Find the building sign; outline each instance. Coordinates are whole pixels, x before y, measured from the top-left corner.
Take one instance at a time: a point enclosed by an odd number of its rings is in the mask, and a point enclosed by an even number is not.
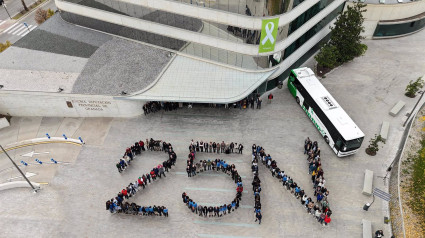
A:
[[[72,100],[72,102],[73,104],[83,108],[88,111],[103,111],[109,108],[107,107],[111,105],[111,102],[109,101],[88,100],[87,100]]]
[[[276,19],[263,19],[262,22],[262,28],[260,41],[259,48],[259,53],[262,53],[274,51],[276,41],[278,26],[279,18],[274,18]]]

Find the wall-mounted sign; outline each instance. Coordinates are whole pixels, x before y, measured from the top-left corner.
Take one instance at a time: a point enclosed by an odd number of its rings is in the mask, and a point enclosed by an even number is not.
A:
[[[259,53],[262,53],[274,51],[276,41],[278,26],[279,18],[274,18],[276,19],[263,19],[262,22],[262,28],[259,47]]]

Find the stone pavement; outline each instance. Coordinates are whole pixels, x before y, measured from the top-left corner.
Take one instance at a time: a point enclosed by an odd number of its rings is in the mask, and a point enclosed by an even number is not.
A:
[[[16,133],[17,127],[28,120],[24,131],[31,131],[31,137],[42,131],[39,127],[52,128],[72,134],[84,134],[96,143],[85,145],[74,162],[69,165],[57,168],[56,175],[39,193],[33,194],[28,189],[6,190],[0,194],[0,225],[4,237],[25,237],[30,234],[35,237],[134,237],[138,236],[173,237],[360,237],[362,233],[361,219],[370,219],[373,224],[373,230],[384,229],[385,235],[389,237],[389,227],[383,223],[384,216],[388,216],[386,203],[377,198],[368,212],[362,210],[363,205],[373,198],[361,194],[363,183],[363,172],[366,168],[375,171],[374,186],[386,191],[386,186],[381,178],[397,151],[403,129],[401,119],[406,112],[410,111],[417,99],[411,99],[404,96],[404,89],[408,82],[424,74],[425,64],[423,59],[425,30],[413,35],[392,40],[366,41],[369,48],[366,55],[335,70],[322,80],[324,85],[353,119],[366,135],[362,148],[356,155],[339,159],[324,142],[317,131],[286,88],[273,91],[274,99],[271,105],[264,101],[262,110],[254,110],[193,108],[126,119],[91,119],[23,118],[20,122],[12,121],[11,129],[1,131],[0,142],[4,143],[27,137]],[[322,227],[301,207],[300,202],[287,192],[267,171],[264,167],[260,165],[260,178],[262,182],[262,202],[263,220],[261,225],[256,225],[253,210],[254,199],[251,191],[250,146],[254,143],[263,145],[280,167],[290,174],[310,196],[313,192],[302,147],[306,136],[318,141],[321,148],[326,181],[330,192],[329,199],[333,213],[330,227]],[[151,185],[144,191],[138,193],[131,201],[145,205],[163,205],[169,208],[170,217],[144,217],[125,215],[111,215],[105,208],[105,202],[140,175],[166,158],[162,152],[144,152],[122,175],[116,171],[115,164],[126,148],[137,140],[151,137],[171,142],[178,156],[178,163],[167,176]],[[184,190],[198,202],[215,204],[229,202],[235,194],[235,185],[226,176],[202,175],[188,179],[184,173],[190,139],[209,141],[234,141],[245,145],[245,155],[198,154],[198,159],[210,159],[221,158],[234,162],[243,178],[245,189],[241,203],[244,207],[229,215],[218,218],[202,218],[191,213],[182,203],[181,194]],[[377,134],[383,119],[391,123],[389,138],[375,157],[367,156],[364,151],[370,138]],[[389,110],[400,99],[406,101],[406,107],[394,118],[388,115]]]

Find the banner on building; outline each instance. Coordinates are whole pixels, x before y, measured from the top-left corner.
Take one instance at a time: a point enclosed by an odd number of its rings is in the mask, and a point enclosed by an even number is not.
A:
[[[264,53],[274,51],[276,41],[278,26],[279,18],[276,18],[272,19],[263,19],[262,22],[262,27],[260,40],[259,47],[259,53]]]

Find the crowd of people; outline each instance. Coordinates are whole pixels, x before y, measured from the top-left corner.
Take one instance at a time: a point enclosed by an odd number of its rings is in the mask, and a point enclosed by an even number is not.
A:
[[[166,102],[150,101],[152,102],[147,102],[143,107],[144,115],[146,115],[150,113],[154,113],[159,111],[161,110],[170,111],[175,110],[179,108],[179,104],[175,102]]]
[[[195,141],[191,140],[191,144],[189,146],[189,151],[199,152],[214,153],[227,153],[225,154],[235,153],[242,154],[244,146],[240,143],[233,143],[235,142],[225,143],[223,140],[220,144],[220,142],[207,142],[209,141],[203,142],[202,139],[199,143],[199,141],[193,142]]]
[[[182,196],[183,201],[192,212],[198,214],[205,217],[220,217],[223,215],[229,214],[233,211],[239,207],[239,203],[242,198],[243,186],[241,177],[236,169],[235,165],[233,164],[230,165],[223,160],[217,159],[213,161],[209,160],[202,160],[195,164],[194,165],[195,154],[192,150],[188,156],[187,165],[187,169],[188,177],[194,176],[198,173],[211,170],[215,171],[221,171],[230,176],[237,186],[236,191],[236,195],[232,202],[227,204],[224,204],[220,206],[203,206],[199,204],[194,201],[184,192]]]
[[[120,173],[126,169],[131,163],[136,155],[140,155],[142,151],[148,150],[155,151],[160,151],[169,152],[170,148],[172,151],[172,146],[171,144],[164,141],[159,140],[155,140],[151,138],[150,139],[146,139],[146,143],[142,140],[138,141],[140,142],[136,142],[130,147],[126,148],[126,150],[123,156],[120,160],[116,165],[117,168],[119,173]],[[146,148],[145,150],[145,146],[146,144]]]
[[[254,205],[254,210],[256,218],[255,222],[258,221],[260,225],[261,223],[262,216],[261,211],[261,201],[260,197],[261,187],[261,180],[259,179],[258,172],[258,163],[259,155],[262,150],[262,146],[257,146],[253,143],[252,150],[252,164],[251,168],[253,173],[253,181],[252,183],[255,202]]]
[[[304,154],[308,154],[307,160],[309,167],[309,174],[311,174],[311,178],[314,190],[314,195],[316,198],[316,202],[319,204],[318,209],[314,209],[314,214],[320,223],[327,225],[331,221],[330,217],[332,212],[329,206],[327,199],[329,192],[325,186],[326,182],[324,176],[324,172],[322,168],[320,154],[320,149],[318,145],[317,141],[312,142],[308,136],[304,143]],[[317,204],[313,207],[316,208]]]
[[[316,204],[305,192],[291,177],[278,167],[276,161],[271,158],[270,154],[266,154],[264,148],[254,145],[252,146],[253,160],[252,170],[254,174],[254,180],[257,173],[258,175],[258,167],[257,163],[259,157],[262,162],[271,172],[272,176],[280,180],[284,188],[300,200],[301,205],[305,207],[308,213],[315,217],[323,226],[327,226],[331,221],[331,216],[332,212],[329,206],[329,202],[326,200],[329,193],[325,186],[325,180],[323,176],[323,172],[320,161],[320,151],[317,142],[312,142],[307,138],[305,145],[305,153],[309,155],[308,160],[309,164],[314,166],[309,167],[309,174],[312,174],[312,182],[315,192]],[[311,143],[309,147],[306,146]],[[258,192],[259,195],[261,189]]]
[[[165,172],[168,172],[176,162],[177,156],[170,145],[168,152],[168,156],[169,158],[162,163],[155,167],[148,173],[144,174],[124,188],[117,194],[117,196],[111,199],[106,202],[106,210],[108,210],[112,213],[121,213],[137,215],[155,215],[164,216],[168,217],[168,209],[163,206],[141,206],[134,203],[129,203],[124,200],[131,198],[129,197],[135,196],[138,191],[144,190],[147,185],[154,182],[159,178],[166,177]]]

